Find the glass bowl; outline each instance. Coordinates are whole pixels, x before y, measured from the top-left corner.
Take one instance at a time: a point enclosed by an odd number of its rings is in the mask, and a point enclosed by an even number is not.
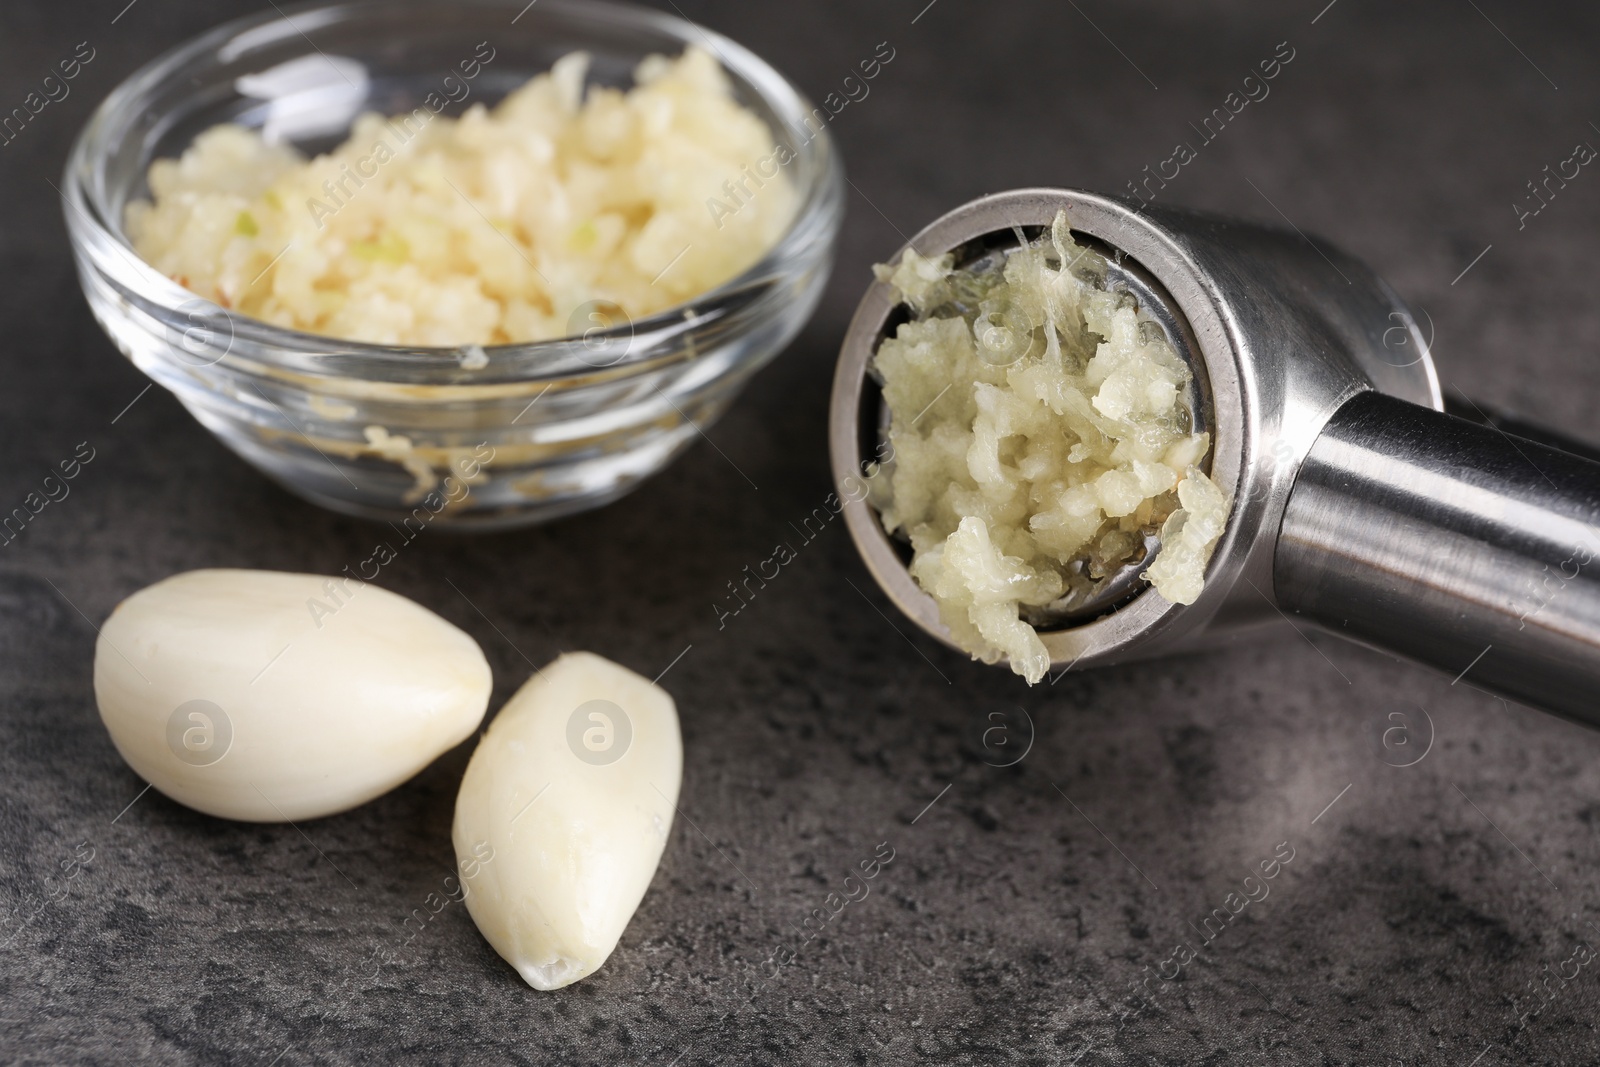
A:
[[[543,521],[611,502],[663,467],[721,414],[752,374],[787,345],[813,310],[831,267],[843,207],[841,166],[824,123],[790,83],[752,52],[686,21],[641,8],[586,0],[361,0],[278,10],[226,24],[159,57],[126,80],[101,104],[75,143],[62,186],[65,216],[84,292],[95,316],[122,352],[237,454],[299,496],[340,512],[405,524],[504,527]],[[721,61],[741,103],[762,118],[794,156],[785,168],[797,191],[795,215],[777,245],[743,274],[677,308],[629,323],[613,309],[580,308],[573,317],[573,336],[561,340],[457,349],[363,344],[294,331],[237,315],[195,295],[138,258],[122,228],[128,202],[147,195],[146,174],[152,159],[179,155],[199,132],[221,121],[259,127],[275,121],[294,145],[313,155],[343,141],[358,110],[395,114],[442,103],[448,115],[480,101],[492,104],[570,51],[590,52],[589,83],[627,87],[637,61],[652,53],[675,56],[694,43]],[[341,73],[343,84],[262,97],[263,72],[320,56]],[[457,101],[466,70],[477,68],[467,96]],[[492,63],[469,65],[484,45],[493,50]]]

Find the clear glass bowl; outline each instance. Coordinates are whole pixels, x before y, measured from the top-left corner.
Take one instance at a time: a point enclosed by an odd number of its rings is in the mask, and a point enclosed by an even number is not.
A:
[[[721,414],[750,376],[783,348],[809,318],[830,270],[843,207],[842,170],[830,138],[794,87],[752,52],[690,23],[641,8],[586,0],[361,0],[350,3],[284,9],[226,24],[163,55],[126,80],[99,107],[73,146],[63,185],[64,211],[82,283],[93,313],[124,354],[240,456],[296,494],[340,512],[416,524],[514,526],[546,520],[613,501],[659,470]],[[485,347],[488,363],[469,350],[363,344],[297,332],[236,315],[184,289],[138,258],[122,229],[125,205],[147,194],[146,173],[152,159],[179,154],[201,130],[225,120],[255,127],[288,114],[314,135],[287,138],[306,152],[325,151],[345,138],[355,110],[406,113],[462,79],[455,68],[483,43],[496,50],[452,115],[473,102],[493,103],[572,50],[591,52],[590,82],[626,87],[637,62],[650,53],[677,55],[690,43],[711,49],[727,69],[741,103],[759,115],[796,157],[785,168],[798,192],[796,214],[777,246],[742,275],[684,305],[632,323],[614,324],[602,314],[585,334],[557,341]],[[356,100],[263,99],[239,92],[237,79],[317,54],[354,63]]]

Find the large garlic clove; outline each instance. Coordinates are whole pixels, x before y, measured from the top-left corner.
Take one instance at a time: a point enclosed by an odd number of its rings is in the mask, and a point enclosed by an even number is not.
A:
[[[468,892],[466,906],[484,937],[535,989],[554,990],[589,975],[607,959],[647,890],[667,841],[681,780],[682,750],[675,704],[665,691],[630,671],[591,653],[564,654],[529,680],[500,711],[470,761],[457,800],[452,838]]]
[[[95,653],[94,685],[101,716],[119,752],[134,770],[170,798],[208,814],[251,821],[300,821],[352,808],[399,785],[473,732],[483,717],[492,686],[490,669],[477,643],[466,633],[406,598],[354,580],[254,570],[198,570],[170,577],[123,600],[103,626]]]

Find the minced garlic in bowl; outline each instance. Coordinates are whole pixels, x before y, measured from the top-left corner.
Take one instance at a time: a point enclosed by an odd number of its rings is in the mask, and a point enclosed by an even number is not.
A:
[[[1063,211],[1046,235],[1011,252],[999,268],[958,271],[950,254],[931,260],[908,248],[896,266],[875,268],[914,314],[881,344],[871,365],[890,415],[888,435],[894,459],[875,501],[885,529],[908,537],[913,551],[910,574],[939,606],[940,616],[958,645],[986,663],[1007,658],[1013,670],[1035,684],[1048,671],[1051,658],[1026,612],[1069,602],[1106,576],[1146,558],[1146,541],[1159,534],[1159,554],[1142,572],[1158,593],[1174,603],[1192,604],[1203,587],[1205,567],[1227,520],[1231,502],[1202,469],[1211,446],[1208,434],[1196,431],[1186,392],[1192,373],[1131,294],[1107,289],[1105,259],[1074,241]]]
[[[834,258],[846,187],[828,116],[768,64],[738,43],[653,8],[587,0],[395,0],[354,4],[335,1],[299,8],[292,23],[269,7],[184,42],[137,70],[96,109],[75,143],[61,184],[65,220],[89,306],[119,349],[249,464],[315,504],[392,523],[406,542],[421,528],[517,526],[559,518],[621,498],[695,444],[758,370],[784,350],[816,307]]]
[[[575,51],[491,108],[473,104],[457,120],[422,109],[396,117],[362,114],[343,145],[313,160],[244,126],[221,124],[201,133],[179,159],[157,159],[148,172],[152,200],[129,203],[125,226],[138,254],[181,285],[229,310],[282,327],[349,340],[396,345],[456,346],[528,342],[563,337],[591,326],[581,309],[607,305],[633,320],[672,307],[738,276],[779,242],[795,213],[797,194],[783,166],[789,153],[762,119],[736,101],[727,75],[709,53],[690,45],[677,60],[653,54],[639,63],[631,90],[584,86],[589,56]],[[750,168],[763,160],[776,164],[752,179]]]

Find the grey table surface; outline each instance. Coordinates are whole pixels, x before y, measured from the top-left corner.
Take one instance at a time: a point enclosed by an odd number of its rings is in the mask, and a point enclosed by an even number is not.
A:
[[[386,570],[385,582],[475,634],[494,665],[497,704],[559,649],[590,648],[652,676],[691,646],[662,681],[681,706],[686,750],[682,811],[650,893],[603,971],[560,993],[531,992],[452,905],[415,934],[400,925],[451,870],[451,804],[471,745],[452,751],[400,789],[351,813],[294,827],[234,824],[193,813],[151,790],[120,761],[97,718],[89,679],[96,624],[132,590],[196,565],[332,572],[369,552],[373,528],[305,505],[251,472],[113,350],[77,290],[54,189],[69,141],[101,95],[164,47],[258,4],[185,0],[29,2],[0,9],[0,105],[9,110],[84,39],[96,58],[0,155],[1,503],[7,510],[85,440],[96,458],[0,557],[0,1059],[8,1062],[704,1064],[1593,1064],[1600,974],[1583,953],[1600,942],[1600,735],[1335,639],[1281,630],[1213,656],[1083,673],[1035,690],[918,637],[877,592],[837,522],[723,629],[713,608],[722,590],[828,494],[824,409],[835,349],[871,264],[940,212],[979,193],[1034,183],[1123,191],[1286,40],[1294,61],[1162,195],[1171,202],[1297,225],[1366,258],[1431,319],[1444,382],[1575,433],[1589,432],[1600,396],[1599,177],[1585,172],[1519,227],[1525,183],[1600,136],[1600,11],[1590,5],[1514,5],[1507,0],[1047,3],[961,0],[768,4],[675,0],[684,13],[753,47],[820,99],[885,40],[896,58],[833,123],[853,181],[838,267],[816,319],[698,448],[620,504],[543,529],[419,541]],[[1261,899],[1208,944],[1195,927],[1274,850],[1294,855]],[[1394,713],[1422,707],[1434,726],[1426,758],[1399,769],[1372,742]],[[860,899],[807,941],[801,925],[884,842],[895,856]],[[981,744],[990,711],[1020,706],[1037,726],[1027,757],[1005,768]]]

